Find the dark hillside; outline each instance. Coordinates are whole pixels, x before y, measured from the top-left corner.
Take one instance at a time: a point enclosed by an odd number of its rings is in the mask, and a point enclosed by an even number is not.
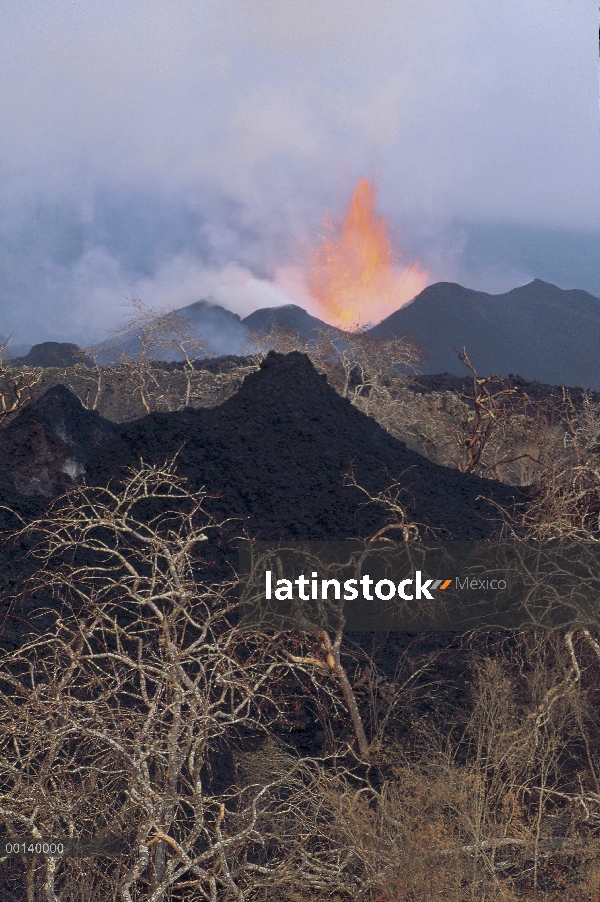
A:
[[[293,304],[272,308],[260,308],[241,320],[248,330],[266,335],[274,326],[285,332],[297,333],[302,341],[307,341],[317,338],[320,330],[325,330],[329,328],[326,323],[309,314],[302,308]]]
[[[434,464],[409,449],[340,396],[318,375],[307,357],[296,352],[282,356],[271,351],[260,370],[248,376],[238,393],[217,408],[154,414],[122,427],[88,466],[87,482],[103,485],[142,458],[147,462],[160,461],[179,452],[179,472],[189,477],[193,488],[203,486],[218,497],[211,501],[211,510],[219,517],[239,517],[251,532],[263,538],[293,537],[319,539],[363,535],[382,526],[384,517],[378,509],[364,507],[365,497],[357,490],[344,486],[344,475],[353,466],[357,481],[372,492],[380,491],[398,479],[406,490],[405,499],[410,517],[438,531],[439,538],[477,539],[492,534],[494,508],[478,496],[486,496],[508,505],[518,496],[513,488],[462,474]]]
[[[59,384],[52,387],[41,397],[24,408],[14,420],[0,430],[0,456],[3,478],[0,484],[0,532],[4,533],[2,553],[0,557],[0,646],[13,647],[18,646],[31,626],[31,615],[40,605],[48,602],[48,598],[32,597],[22,590],[22,581],[33,572],[35,561],[27,555],[33,547],[32,540],[8,541],[6,533],[18,529],[23,522],[42,516],[50,501],[73,485],[84,471],[87,461],[114,432],[116,426],[95,412],[86,410],[67,387]],[[9,602],[9,596],[16,591],[19,596],[19,602]],[[44,619],[37,628],[49,628],[50,620]]]
[[[24,357],[11,357],[10,362],[12,366],[49,367],[70,367],[79,363],[88,366],[92,366],[93,362],[77,344],[56,342],[49,341],[34,345]]]
[[[430,374],[446,372],[462,376],[464,371],[455,351],[465,345],[479,375],[518,373],[521,377],[550,384],[600,389],[600,300],[582,290],[564,290],[537,279],[503,294],[495,295],[469,290],[458,284],[442,282],[429,286],[410,303],[389,316],[369,332],[376,337],[400,336],[406,331],[423,342],[425,352],[429,357],[423,370]]]
[[[426,395],[434,393],[450,392],[462,396],[472,397],[473,391],[473,379],[471,375],[463,376],[458,376],[448,373],[424,374],[408,377],[406,381],[406,388],[416,394]],[[563,398],[562,387],[539,382],[526,380],[517,375],[510,374],[502,379],[502,383],[505,388],[514,390],[513,398],[515,405],[519,403],[525,396],[535,402],[546,402],[560,408]],[[600,402],[600,393],[572,386],[568,391],[568,395],[577,411],[581,409],[586,398],[597,404]]]
[[[25,496],[41,495],[50,498],[72,485],[84,471],[87,460],[115,431],[115,425],[101,417],[97,412],[86,410],[75,396],[66,386],[58,384],[51,388],[40,398],[25,407],[19,415],[0,431],[0,457],[4,463],[4,489]]]

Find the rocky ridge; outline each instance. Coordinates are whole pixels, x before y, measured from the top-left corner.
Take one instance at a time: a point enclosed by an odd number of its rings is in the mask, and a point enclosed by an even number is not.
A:
[[[453,471],[426,460],[338,395],[315,370],[307,356],[296,352],[284,356],[271,351],[258,371],[247,376],[240,390],[217,408],[153,414],[119,428],[87,466],[87,480],[97,485],[119,477],[138,461],[157,462],[178,454],[178,468],[194,488],[204,487],[214,497],[209,504],[216,517],[237,517],[250,532],[265,539],[279,538],[326,539],[368,534],[385,523],[385,512],[373,505],[365,505],[366,497],[357,489],[346,486],[346,474],[352,470],[359,484],[373,494],[400,481],[408,516],[429,528],[438,538],[478,539],[490,536],[494,529],[494,506],[484,498],[510,506],[520,495],[508,486]]]

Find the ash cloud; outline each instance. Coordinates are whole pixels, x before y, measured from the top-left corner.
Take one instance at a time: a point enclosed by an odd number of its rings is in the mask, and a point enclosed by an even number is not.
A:
[[[14,333],[16,343],[49,340],[87,342],[118,326],[128,297],[138,296],[150,305],[182,306],[207,297],[244,317],[256,308],[294,302],[312,310],[300,275],[304,252],[316,240],[326,208],[339,215],[358,176],[373,173],[378,180],[380,209],[398,230],[406,261],[419,260],[434,280],[457,281],[477,290],[502,291],[535,277],[600,294],[600,208],[596,12],[583,0],[509,0],[502,4],[488,0],[440,0],[433,5],[411,0],[306,0],[226,0],[222,3],[94,0],[82,8],[63,0],[46,6],[26,0],[5,10],[0,45],[0,78],[5,88],[0,109],[0,333]]]

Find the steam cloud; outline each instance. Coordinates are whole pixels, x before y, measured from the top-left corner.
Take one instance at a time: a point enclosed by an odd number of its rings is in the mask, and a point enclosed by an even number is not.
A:
[[[3,96],[0,112],[0,333],[14,333],[16,341],[67,340],[85,344],[118,325],[127,297],[140,296],[147,304],[181,306],[206,297],[244,316],[255,308],[295,302],[316,314],[302,278],[303,250],[315,241],[326,208],[338,216],[360,174],[376,175],[381,211],[399,230],[406,261],[418,260],[434,280],[458,281],[480,290],[503,291],[536,277],[600,294],[596,13],[585,0],[506,0],[440,0],[433,5],[414,0],[305,0],[225,0],[221,5],[195,0],[94,1],[78,7],[65,0],[48,5],[23,0],[4,9],[0,62]]]

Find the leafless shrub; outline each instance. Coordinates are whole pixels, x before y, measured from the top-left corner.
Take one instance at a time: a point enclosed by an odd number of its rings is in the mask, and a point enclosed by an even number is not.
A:
[[[443,392],[402,401],[410,416],[396,416],[395,431],[437,462],[467,472],[510,483],[527,484],[537,477],[551,455],[557,436],[553,427],[555,418],[551,406],[532,401],[526,394],[517,395],[517,390],[499,376],[479,377],[464,347],[458,356],[471,372],[471,389],[467,392]]]
[[[395,540],[409,543],[419,537],[419,525],[410,519],[407,513],[406,502],[402,485],[399,481],[391,484],[382,491],[374,495],[357,482],[354,474],[351,470],[345,477],[345,485],[358,489],[367,499],[366,504],[382,507],[387,513],[388,522],[376,533],[370,537],[370,542],[377,542],[384,538],[389,538],[392,533]]]
[[[247,547],[247,582],[240,596],[244,605],[254,604],[256,612],[251,619],[258,624],[264,622],[271,623],[278,631],[289,630],[291,626],[296,627],[294,639],[286,642],[283,648],[283,654],[295,667],[296,676],[305,675],[317,698],[327,698],[327,705],[320,704],[320,713],[327,715],[340,706],[335,694],[341,694],[352,728],[360,757],[364,762],[369,760],[369,742],[366,735],[362,716],[345,663],[342,659],[342,647],[345,621],[342,601],[324,601],[321,612],[303,610],[300,604],[296,607],[293,623],[282,626],[268,617],[273,611],[262,612],[263,621],[259,610],[264,590],[263,575],[267,569],[283,577],[281,558],[286,551],[285,543],[280,543],[276,550],[269,549],[265,553],[251,541]],[[323,577],[327,572],[327,565],[306,548],[303,558],[303,565],[307,572],[317,568]],[[341,566],[361,565],[351,556]],[[319,613],[324,614],[323,620],[318,622]]]
[[[509,385],[508,381],[496,376],[480,378],[472,365],[464,347],[459,356],[471,373],[471,389],[463,392],[446,391],[421,394],[411,391],[405,379],[384,380],[384,390],[376,390],[368,404],[359,403],[362,409],[377,420],[387,431],[427,457],[443,465],[512,484],[527,485],[537,480],[541,470],[556,458],[557,449],[562,445],[563,435],[560,425],[561,413],[551,401],[543,402],[533,400]]]
[[[517,516],[504,511],[507,534],[535,541],[579,541],[597,543],[600,539],[600,417],[600,407],[585,393],[581,410],[576,409],[567,390],[563,389],[562,416],[557,430],[560,441],[552,443],[547,450],[545,466],[539,471],[528,507]]]
[[[594,886],[593,864],[599,851],[600,801],[597,785],[597,762],[589,758],[595,732],[593,713],[580,681],[581,671],[569,637],[529,635],[507,644],[506,656],[475,658],[472,698],[462,712],[456,708],[454,723],[445,722],[445,731],[436,733],[429,717],[416,713],[412,739],[401,746],[382,745],[372,762],[385,761],[386,780],[378,785],[360,780],[351,768],[322,769],[313,797],[327,828],[309,830],[308,820],[300,824],[307,838],[307,852],[320,850],[325,836],[335,837],[335,846],[346,849],[352,899],[415,900],[482,898],[524,900],[546,887],[562,885],[564,899],[593,899],[593,895],[579,895],[579,886]]]
[[[4,353],[8,345],[8,340],[0,345],[0,426],[4,424],[8,419],[19,412],[31,398],[31,391],[40,381],[41,373],[39,369],[28,367],[15,368],[4,363]]]
[[[139,298],[133,298],[130,302],[131,310],[124,325],[110,333],[111,338],[108,344],[91,349],[96,359],[103,352],[112,351],[115,347],[120,351],[117,367],[125,370],[128,378],[133,384],[147,413],[158,408],[163,398],[164,391],[154,363],[158,359],[164,359],[165,354],[182,361],[185,378],[185,390],[181,406],[189,406],[192,400],[197,371],[193,362],[200,356],[207,356],[204,344],[201,340],[193,337],[190,323],[176,311],[159,312],[153,309],[146,309]]]
[[[322,330],[316,339],[308,344],[308,353],[317,369],[327,375],[330,382],[340,394],[368,414],[374,415],[373,411],[379,410],[394,400],[408,372],[413,371],[422,358],[421,347],[406,335],[399,338],[379,339],[372,336],[364,329],[358,328],[352,332],[343,332],[333,329]]]
[[[271,801],[260,813],[259,829],[267,841],[263,858],[257,864],[264,879],[264,898],[298,899],[316,899],[317,893],[334,898],[386,902],[469,898],[518,900],[531,898],[545,887],[561,885],[565,900],[593,899],[594,864],[599,850],[600,796],[584,748],[593,727],[593,712],[578,680],[573,680],[571,652],[560,636],[530,636],[507,646],[506,656],[475,659],[472,700],[441,733],[434,733],[431,721],[416,709],[412,739],[400,746],[382,743],[372,757],[372,767],[381,767],[386,779],[376,781],[357,770],[350,756],[294,761],[275,746],[245,767],[258,785],[270,785]],[[283,859],[268,851],[281,849],[275,838],[282,838],[289,854]],[[593,893],[579,894],[587,885]]]
[[[231,585],[203,584],[200,553],[214,525],[202,510],[203,493],[189,494],[171,466],[134,471],[122,490],[79,488],[55,504],[48,516],[26,527],[23,532],[39,538],[38,554],[43,567],[33,584],[51,591],[64,603],[54,631],[1,658],[0,668],[0,779],[3,786],[0,819],[4,835],[69,836],[117,835],[128,838],[128,854],[116,864],[87,872],[88,890],[103,898],[130,900],[245,898],[258,878],[246,859],[262,841],[256,820],[270,790],[266,786],[234,796],[211,792],[207,763],[210,752],[242,731],[260,731],[280,715],[274,684],[295,666],[268,637],[238,630]],[[69,898],[82,874],[80,866],[69,859],[46,858],[42,880],[48,899]]]
[[[34,584],[51,589],[64,605],[54,630],[0,660],[0,825],[7,836],[121,835],[129,841],[124,858],[111,861],[49,858],[22,863],[21,880],[32,898],[63,899],[317,899],[431,902],[439,898],[528,898],[524,886],[542,887],[561,866],[573,885],[594,887],[595,840],[600,824],[600,793],[593,707],[594,681],[600,662],[597,640],[583,631],[551,636],[527,634],[506,641],[504,653],[476,659],[471,697],[440,730],[422,708],[424,695],[411,696],[406,686],[417,674],[393,685],[377,717],[409,705],[410,735],[393,747],[375,722],[366,755],[341,746],[330,756],[304,759],[284,748],[267,729],[286,720],[298,698],[313,697],[324,719],[352,714],[339,668],[346,677],[362,723],[365,715],[359,684],[342,658],[341,637],[243,632],[236,624],[233,585],[204,583],[202,553],[215,526],[203,511],[203,493],[189,494],[172,467],[142,468],[119,490],[78,488],[53,506],[48,516],[24,530],[40,539],[37,553],[44,568]],[[237,777],[225,791],[211,788],[209,753],[249,731],[268,736],[262,749],[237,755]],[[436,694],[432,686],[427,707],[435,710]]]
[[[456,745],[449,743],[444,770],[463,837],[460,851],[471,856],[474,880],[478,872],[495,881],[508,878],[536,887],[552,873],[555,856],[577,855],[581,846],[598,844],[600,813],[596,768],[589,755],[590,730],[593,723],[585,692],[581,684],[581,668],[573,645],[574,635],[524,633],[504,658],[482,659],[475,666],[474,704]],[[570,880],[577,873],[571,869]]]
[[[440,841],[439,825],[430,825],[428,837],[414,830],[416,823],[422,828],[425,819],[433,814],[432,796],[423,784],[418,789],[416,779],[386,781],[383,787],[375,789],[365,775],[357,772],[355,759],[348,755],[298,760],[272,742],[260,755],[249,756],[241,762],[241,771],[250,787],[268,786],[269,802],[261,811],[256,826],[264,840],[263,852],[251,866],[263,879],[256,899],[312,900],[323,897],[340,900],[384,900],[385,889],[395,889],[390,899],[405,898],[399,894],[398,878],[412,884],[416,899],[430,899],[432,886],[441,889],[448,882],[444,879],[445,863],[438,855],[434,862],[429,858],[428,839]],[[437,873],[431,870],[431,863],[437,864]],[[423,794],[430,795],[424,806]]]
[[[295,351],[306,353],[310,344],[301,339],[299,333],[282,328],[276,324],[272,324],[268,333],[263,333],[256,331],[250,331],[249,336],[250,341],[249,356],[257,368],[268,352],[272,350],[278,353],[285,354]]]

